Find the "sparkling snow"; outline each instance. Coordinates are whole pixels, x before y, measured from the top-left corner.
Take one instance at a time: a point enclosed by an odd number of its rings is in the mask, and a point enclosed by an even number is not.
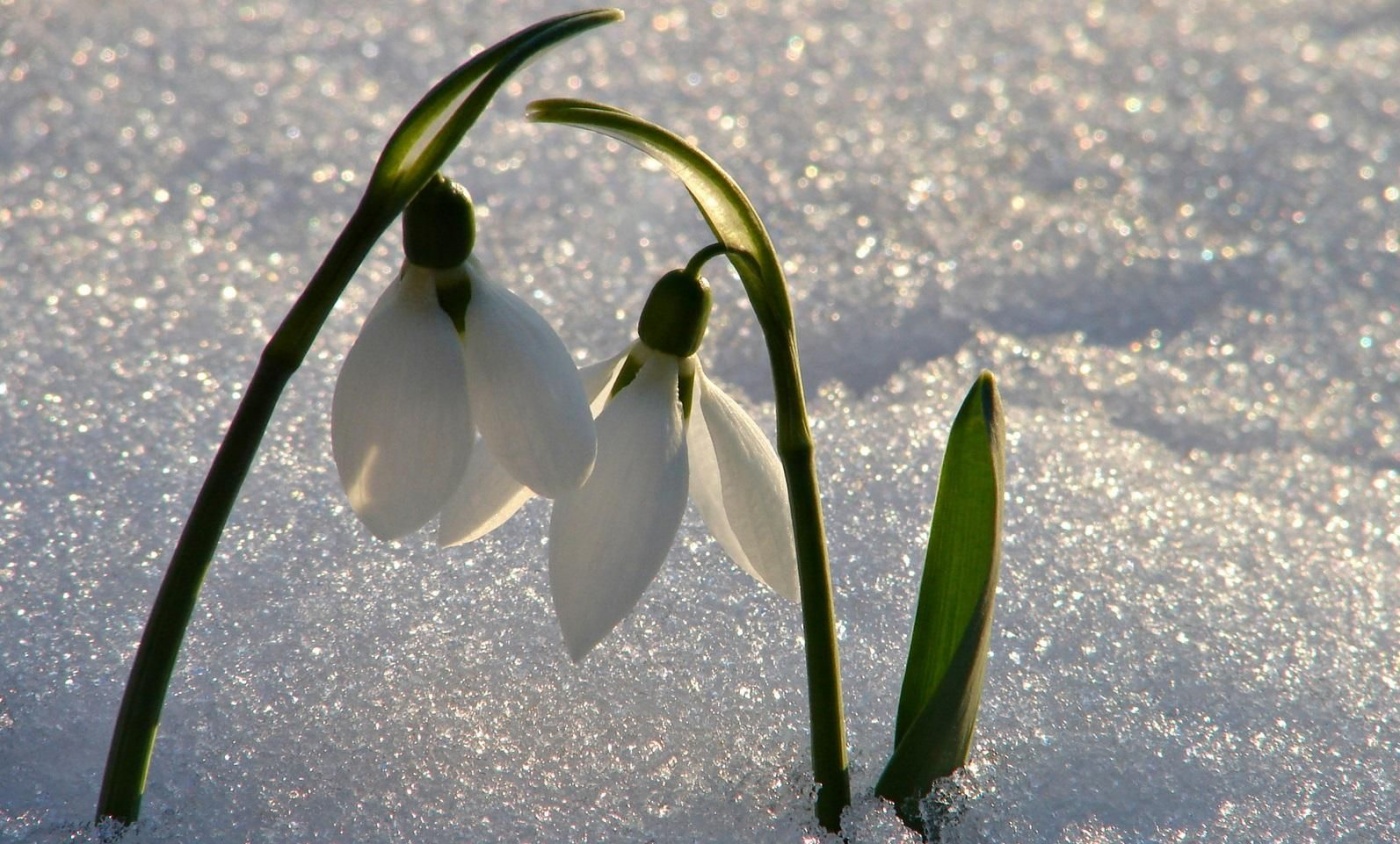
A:
[[[631,5],[627,22],[585,35],[532,66],[497,101],[447,168],[478,199],[483,257],[557,326],[581,361],[611,354],[629,339],[649,283],[708,242],[683,190],[638,154],[602,138],[520,119],[528,99],[575,95],[620,105],[695,138],[744,185],[769,224],[790,275],[823,478],[842,641],[856,802],[846,823],[853,841],[914,840],[870,790],[886,757],[928,512],[948,421],[980,368],[999,375],[1008,417],[1008,506],[1002,582],[978,740],[944,840],[994,842],[1400,842],[1400,147],[1400,13],[1390,1],[733,1]],[[550,0],[404,3],[0,0],[0,841],[86,841],[120,690],[170,549],[262,347],[357,202],[378,149],[412,101],[465,56],[537,19],[582,7]],[[287,391],[209,575],[168,701],[137,842],[826,840],[812,819],[799,614],[733,568],[691,512],[665,570],[629,620],[580,666],[566,658],[549,603],[543,554],[549,506],[537,501],[487,540],[443,553],[427,531],[399,543],[375,542],[350,514],[330,460],[328,408],[339,361],[400,258],[396,230],[372,254]],[[763,349],[736,282],[717,265],[707,370],[772,420]]]

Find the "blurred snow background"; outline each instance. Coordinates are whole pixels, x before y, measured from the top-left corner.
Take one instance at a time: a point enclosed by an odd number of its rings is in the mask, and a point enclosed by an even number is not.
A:
[[[582,361],[610,354],[628,340],[649,283],[706,242],[681,188],[629,149],[573,130],[524,124],[523,104],[539,96],[582,96],[620,105],[692,136],[746,186],[788,262],[827,500],[857,801],[847,824],[856,842],[908,837],[870,790],[886,756],[927,518],[947,423],[979,368],[1000,376],[1010,426],[1008,528],[991,664],[976,748],[945,840],[998,842],[1397,841],[1400,798],[1400,149],[1400,4],[1383,0],[1082,2],[733,0],[629,5],[627,22],[581,37],[532,67],[499,99],[448,168],[490,213],[480,223],[485,259],[553,321]],[[0,841],[85,841],[117,702],[166,558],[262,346],[356,203],[378,149],[412,101],[465,56],[537,19],[581,7],[557,2],[0,1]],[[580,666],[565,658],[548,600],[542,543],[549,508],[536,501],[503,529],[469,548],[438,552],[428,532],[394,545],[372,541],[347,509],[330,461],[328,406],[340,359],[400,259],[396,230],[373,253],[286,394],[212,569],[167,706],[137,841],[822,841],[811,815],[799,615],[733,569],[693,516],[638,612]],[[718,275],[707,368],[770,419],[765,361],[736,280]]]

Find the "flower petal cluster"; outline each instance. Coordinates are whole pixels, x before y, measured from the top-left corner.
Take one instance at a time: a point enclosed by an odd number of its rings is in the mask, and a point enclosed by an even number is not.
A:
[[[383,540],[401,537],[439,517],[438,544],[448,546],[478,538],[508,519],[533,494],[555,499],[549,538],[549,584],[569,654],[579,661],[631,611],[663,565],[691,498],[724,551],[749,574],[789,599],[798,599],[796,556],[784,474],[773,447],[750,416],[705,374],[697,356],[710,312],[710,288],[691,267],[668,273],[657,282],[640,316],[637,339],[622,354],[578,372],[562,342],[540,315],[486,274],[471,253],[475,233],[470,200],[461,188],[440,177],[431,181],[404,213],[406,264],[372,310],[342,367],[332,405],[332,442],[336,466],[352,507],[372,533]]]
[[[581,485],[592,469],[597,446],[592,417],[569,352],[547,322],[523,301],[488,276],[473,256],[454,266],[440,269],[408,263],[379,299],[346,358],[336,386],[332,408],[332,446],[337,469],[354,511],[377,538],[394,539],[419,529],[439,513],[483,462],[541,496],[556,497]],[[442,302],[464,290],[469,297],[458,324]]]

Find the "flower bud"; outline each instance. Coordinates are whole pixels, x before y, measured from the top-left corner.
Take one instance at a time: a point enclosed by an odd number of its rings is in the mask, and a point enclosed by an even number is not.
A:
[[[448,269],[460,266],[472,252],[475,239],[475,222],[472,202],[466,190],[440,174],[434,175],[408,205],[403,216],[403,239],[407,260],[414,265],[432,269]]]
[[[682,358],[690,357],[698,350],[706,330],[711,308],[711,294],[709,285],[704,279],[683,270],[674,270],[665,274],[654,286],[642,311],[637,332],[643,343],[656,351]]]

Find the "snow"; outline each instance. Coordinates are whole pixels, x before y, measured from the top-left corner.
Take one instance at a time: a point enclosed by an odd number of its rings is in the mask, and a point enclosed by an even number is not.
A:
[[[948,422],[979,369],[999,375],[1009,425],[1007,534],[988,681],[972,764],[960,781],[944,840],[993,842],[1400,841],[1400,689],[1400,176],[1395,137],[1400,17],[1388,2],[853,2],[736,1],[629,6],[627,21],[580,37],[517,76],[447,168],[478,200],[482,258],[553,323],[583,362],[627,343],[650,283],[707,243],[683,189],[633,151],[575,130],[523,122],[530,98],[577,95],[622,106],[693,137],[746,186],[788,264],[826,500],[857,798],[846,823],[852,841],[913,840],[871,791],[888,749],[928,510]],[[0,1],[0,643],[0,841],[86,841],[118,698],[168,554],[260,350],[357,202],[379,147],[413,100],[468,54],[540,18],[580,7],[556,2],[164,2],[156,4]],[[165,712],[137,841],[825,841],[812,816],[799,615],[730,565],[691,510],[669,562],[632,617],[579,666],[567,660],[549,602],[543,557],[549,505],[537,501],[484,541],[440,552],[428,530],[395,544],[375,541],[350,513],[331,466],[328,412],[338,365],[401,255],[395,231],[372,254],[285,394],[207,580]],[[771,424],[763,348],[734,278],[717,273],[706,369]]]

